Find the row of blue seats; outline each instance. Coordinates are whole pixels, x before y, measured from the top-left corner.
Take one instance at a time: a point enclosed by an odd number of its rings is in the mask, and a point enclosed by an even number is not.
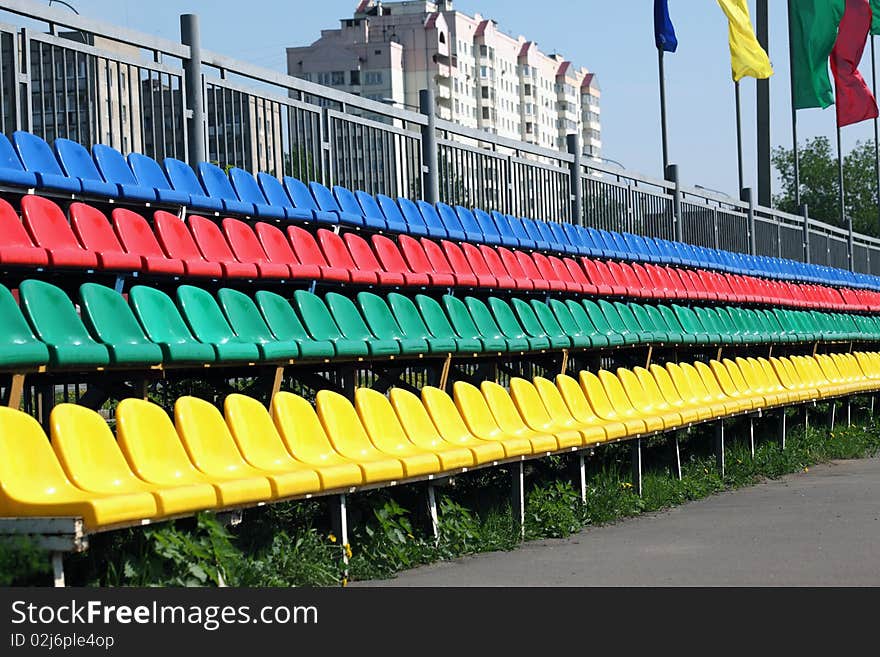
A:
[[[67,139],[55,139],[54,150],[42,138],[21,130],[14,134],[12,143],[0,133],[0,183],[76,194],[83,193],[140,202],[160,202],[189,207],[196,211],[237,214],[265,219],[311,221],[435,238],[604,258],[717,269],[725,272],[858,288],[880,289],[880,277],[771,257],[749,255],[631,234],[587,228],[567,223],[547,222],[457,206],[376,195],[335,186],[332,190],[317,182],[306,183],[291,177],[280,179],[266,173],[253,174],[236,167],[228,172],[211,163],[201,162],[197,173],[185,162],[167,157],[162,164],[142,154],[132,153],[127,156],[106,145],[94,145],[91,155],[82,145]]]

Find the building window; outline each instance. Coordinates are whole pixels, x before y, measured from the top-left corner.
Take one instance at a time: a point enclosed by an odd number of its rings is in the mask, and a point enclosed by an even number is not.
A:
[[[489,97],[489,87],[487,86],[482,86],[481,89],[481,95],[483,99],[488,99]]]
[[[331,85],[345,85],[345,75],[344,71],[335,71],[330,74],[331,80]]]
[[[383,72],[366,72],[364,79],[366,85],[373,86],[379,85],[383,84]]]
[[[482,118],[487,121],[490,117],[490,112],[488,107],[484,107],[483,109],[482,107]]]
[[[446,44],[446,38],[445,34],[441,32],[439,35],[439,43]]]
[[[351,70],[350,73],[350,84],[354,86],[355,85],[361,85],[360,76],[360,70]]]

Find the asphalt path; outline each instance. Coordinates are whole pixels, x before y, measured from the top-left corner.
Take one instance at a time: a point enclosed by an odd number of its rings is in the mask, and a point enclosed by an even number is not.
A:
[[[808,472],[800,473],[606,526],[590,528],[568,539],[530,542],[510,552],[484,554],[407,571],[390,580],[365,583],[373,586],[880,586],[880,458],[835,462],[809,468]]]

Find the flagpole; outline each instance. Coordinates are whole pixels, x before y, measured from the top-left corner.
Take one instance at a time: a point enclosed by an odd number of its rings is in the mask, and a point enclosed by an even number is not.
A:
[[[661,126],[662,152],[664,178],[668,175],[669,160],[668,147],[667,119],[666,104],[665,76],[664,63],[664,52],[662,48],[658,48],[658,65],[660,94]]]
[[[742,196],[742,192],[744,188],[744,175],[743,152],[741,109],[740,82],[734,80],[736,115],[737,153],[739,191],[740,199]]]
[[[842,227],[846,228],[848,235],[848,243],[847,247],[848,253],[848,264],[851,272],[854,267],[853,238],[853,230],[851,217],[847,217],[845,205],[844,171],[842,149],[841,128],[837,120],[837,128],[836,132],[837,137],[838,173],[839,199],[839,209]]]
[[[799,213],[801,208],[800,176],[797,123],[797,111],[795,107],[794,64],[794,58],[793,45],[791,31],[792,0],[788,0],[789,30],[789,53],[790,75],[791,77],[790,84],[793,149],[793,155],[794,193],[795,205]]]
[[[874,127],[875,149],[875,172],[877,180],[877,194],[878,214],[880,214],[880,120],[876,116],[873,121]],[[872,75],[872,83],[874,96],[877,97],[877,81],[875,51],[875,42],[874,35],[869,35],[871,53]],[[877,220],[880,221],[880,215]]]

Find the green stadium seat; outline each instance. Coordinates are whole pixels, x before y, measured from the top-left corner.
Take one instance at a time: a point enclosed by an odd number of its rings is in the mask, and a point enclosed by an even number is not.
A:
[[[474,297],[467,297],[464,301],[470,315],[482,334],[493,339],[499,338],[504,340],[506,352],[524,352],[532,349],[532,345],[520,326],[514,321],[515,326],[502,327],[484,302]]]
[[[537,333],[532,334],[527,330],[507,302],[496,297],[489,297],[488,303],[499,327],[506,336],[511,339],[525,339],[528,343],[528,349],[534,351],[545,350],[551,348],[551,341],[544,333],[539,323],[535,321],[532,327]]]
[[[590,348],[608,345],[607,337],[596,334],[595,329],[591,324],[586,328],[582,327],[575,319],[570,308],[564,303],[555,299],[550,299],[546,307],[553,315],[556,322],[565,334],[571,339],[573,348]],[[542,312],[538,312],[539,301],[534,301],[536,313],[543,324],[547,325],[542,316]]]
[[[399,344],[401,353],[405,355],[415,355],[428,353],[429,349],[427,340],[419,335],[410,335],[402,329],[387,303],[384,299],[370,292],[362,292],[357,295],[358,307],[373,334],[388,339],[396,340]]]
[[[197,363],[211,364],[217,359],[212,345],[204,344],[195,339],[172,299],[163,292],[146,286],[133,286],[129,294],[129,302],[146,334],[151,341],[159,345],[163,353],[164,364]]]
[[[549,339],[550,349],[566,349],[572,347],[572,340],[561,328],[552,312],[546,304],[537,300],[532,300],[530,304],[520,299],[512,299],[512,307],[520,323],[528,335],[533,337],[544,336]]]
[[[206,290],[185,284],[177,289],[177,301],[182,313],[194,336],[203,343],[211,345],[215,350],[217,361],[221,363],[230,362],[251,362],[260,360],[260,351],[256,345],[237,336],[229,325],[214,297]]]
[[[434,299],[425,295],[416,295],[415,300],[419,312],[431,334],[438,340],[454,340],[458,353],[467,354],[477,354],[483,352],[483,343],[479,338],[473,337],[468,338],[458,334],[440,304]],[[392,296],[392,308],[398,313]],[[475,334],[477,328],[474,326]],[[407,298],[401,296],[401,299]]]
[[[255,300],[264,320],[274,336],[282,342],[292,342],[298,345],[301,357],[307,359],[324,359],[331,358],[335,355],[336,351],[332,342],[328,340],[316,340],[311,338],[289,302],[279,295],[268,291],[260,290],[255,293]]]
[[[97,368],[107,366],[110,362],[110,356],[106,347],[93,339],[80,318],[73,304],[64,291],[53,285],[38,280],[27,280],[22,282],[19,289],[22,306],[38,338],[48,346],[51,366],[60,368],[75,367]]]
[[[226,319],[236,335],[243,340],[257,345],[262,360],[293,360],[299,358],[301,354],[300,346],[298,342],[292,340],[286,341],[280,340],[274,335],[264,319],[253,299],[244,293],[227,288],[219,290],[217,297]]]
[[[459,351],[456,339],[448,335],[442,338],[432,334],[415,304],[409,297],[396,293],[389,293],[387,302],[394,317],[404,334],[411,337],[416,337],[423,340],[427,343],[429,353],[436,354],[446,354],[455,353]],[[449,326],[450,334],[452,331],[451,326]]]
[[[313,339],[320,341],[328,341],[332,343],[337,357],[346,358],[367,357],[370,353],[367,344],[362,340],[356,340],[348,339],[341,331],[324,301],[315,295],[299,289],[294,294],[293,304],[302,319],[303,324]]]
[[[463,338],[470,340],[478,340],[482,347],[482,352],[508,352],[508,341],[501,333],[485,306],[482,307],[489,321],[483,321],[484,326],[480,326],[472,315],[467,305],[461,300],[450,295],[444,295],[442,299],[443,305],[454,329]],[[489,330],[488,335],[483,329]]]
[[[0,284],[0,369],[21,368],[33,368],[48,364],[50,359],[49,350],[46,345],[37,339],[9,289]]]
[[[331,292],[325,296],[326,303],[341,332],[347,339],[365,343],[371,356],[394,356],[401,354],[401,345],[393,339],[384,336],[380,338],[372,333],[355,304],[348,298],[340,294]]]

